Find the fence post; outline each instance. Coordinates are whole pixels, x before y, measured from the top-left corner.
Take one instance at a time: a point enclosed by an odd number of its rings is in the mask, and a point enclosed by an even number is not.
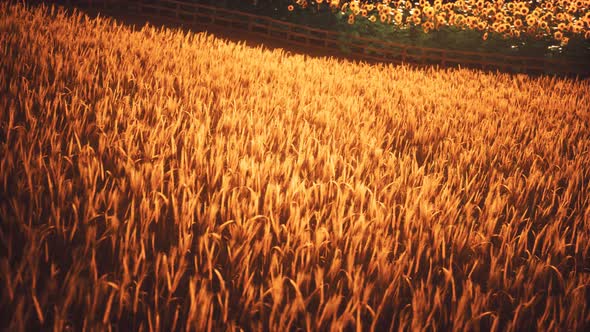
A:
[[[426,64],[427,51],[422,48],[421,51],[421,64]]]

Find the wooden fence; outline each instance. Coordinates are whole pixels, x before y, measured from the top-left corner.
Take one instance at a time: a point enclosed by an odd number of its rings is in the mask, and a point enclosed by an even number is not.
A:
[[[578,62],[542,57],[529,57],[467,51],[422,47],[362,37],[344,36],[338,32],[320,29],[278,20],[268,17],[201,4],[178,0],[129,0],[125,1],[105,0],[86,0],[90,5],[107,9],[112,6],[124,6],[127,11],[149,17],[155,17],[178,23],[199,26],[217,26],[245,31],[296,45],[338,52],[356,59],[398,64],[405,63],[448,66],[455,65],[485,69],[498,69],[504,71],[534,74],[547,74],[574,75],[582,77],[590,77],[590,61]]]

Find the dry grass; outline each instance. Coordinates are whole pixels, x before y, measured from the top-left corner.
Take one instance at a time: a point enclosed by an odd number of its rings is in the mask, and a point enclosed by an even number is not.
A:
[[[581,330],[590,324],[590,83],[581,81],[485,73],[467,70],[438,70],[363,64],[286,54],[217,39],[210,35],[144,27],[139,32],[106,19],[89,20],[77,12],[73,16],[48,8],[28,9],[0,4],[0,296],[1,326],[13,331],[46,328],[146,330],[309,330],[466,329],[470,330],[561,329]]]

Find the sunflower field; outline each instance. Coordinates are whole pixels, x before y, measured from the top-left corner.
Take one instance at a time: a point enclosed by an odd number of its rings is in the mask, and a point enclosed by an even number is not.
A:
[[[458,0],[454,1],[432,0],[411,1],[407,0],[362,1],[322,0],[297,0],[287,7],[289,11],[312,12],[325,12],[330,11],[340,19],[339,30],[358,32],[363,35],[428,46],[515,53],[522,49],[520,53],[526,55],[547,53],[554,56],[561,53],[582,58],[590,56],[590,0],[566,0],[519,1],[497,0]],[[495,41],[486,43],[489,39]]]

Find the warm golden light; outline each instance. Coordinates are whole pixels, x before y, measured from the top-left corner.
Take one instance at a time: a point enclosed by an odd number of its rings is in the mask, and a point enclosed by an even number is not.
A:
[[[0,325],[10,331],[41,330],[268,330],[272,331],[319,330],[580,330],[589,325],[590,253],[590,83],[586,80],[504,74],[462,69],[417,68],[317,58],[227,41],[211,35],[150,26],[134,29],[112,20],[47,8],[0,3]],[[446,4],[437,1],[421,18],[437,17]],[[464,1],[450,6],[474,5],[486,14],[491,9],[487,2]]]

